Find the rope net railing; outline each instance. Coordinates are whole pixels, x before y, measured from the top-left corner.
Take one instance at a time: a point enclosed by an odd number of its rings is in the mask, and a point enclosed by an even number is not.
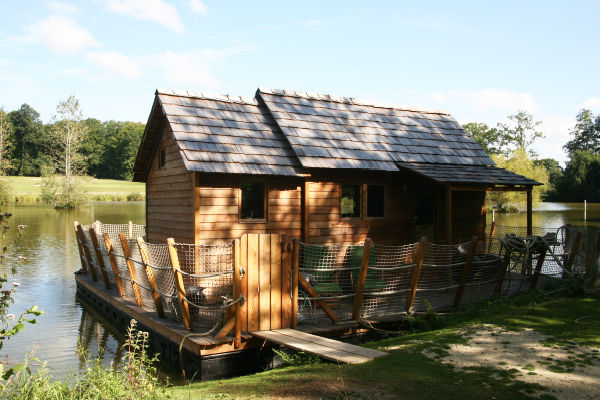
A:
[[[153,276],[156,287],[156,291],[160,297],[160,303],[166,315],[174,320],[182,321],[182,315],[181,306],[177,294],[177,290],[175,282],[175,275],[173,271],[167,244],[159,244],[145,243],[146,251],[148,258],[148,266]]]
[[[198,245],[175,243],[179,265],[177,273],[181,274],[184,286],[186,302],[190,313],[193,330],[197,332],[204,332],[212,330],[222,321],[223,314],[226,310],[226,302],[233,298],[233,247],[231,243],[216,245]],[[176,320],[182,320],[183,316],[177,313]]]

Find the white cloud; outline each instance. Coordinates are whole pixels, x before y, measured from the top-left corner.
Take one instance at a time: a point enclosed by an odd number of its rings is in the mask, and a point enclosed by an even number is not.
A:
[[[185,32],[185,28],[179,16],[177,9],[172,5],[160,0],[107,0],[107,6],[108,10],[117,14],[132,16],[137,19],[148,20],[156,22],[180,34]]]
[[[458,104],[465,105],[477,111],[490,111],[488,110],[507,112],[511,113],[517,110],[525,110],[531,112],[539,111],[539,107],[531,94],[527,93],[521,93],[511,90],[491,88],[487,88],[478,91],[468,90],[452,90],[445,92],[432,94],[431,97],[435,102],[444,104],[451,106]]]
[[[578,110],[582,109],[583,108],[589,109],[593,112],[596,113],[600,113],[600,98],[593,97],[586,100],[578,106]]]
[[[535,118],[542,121],[538,129],[544,133],[545,138],[539,140],[531,147],[538,153],[541,158],[546,158],[551,157],[563,163],[567,161],[567,156],[562,147],[567,141],[571,139],[569,132],[575,124],[575,118],[558,114],[547,114],[541,113]]]
[[[76,24],[73,20],[65,17],[51,15],[46,19],[36,24],[29,27],[29,35],[24,40],[36,43],[42,43],[52,51],[61,54],[74,54],[79,53],[90,47],[98,46],[99,44],[89,32],[85,29]]]
[[[180,85],[194,89],[207,87],[212,88],[219,86],[219,81],[213,74],[210,65],[200,51],[195,50],[186,52],[177,53],[169,51],[159,54],[155,54],[147,57],[146,64],[162,71],[165,79],[171,84]]]
[[[74,13],[79,12],[79,9],[74,5],[60,2],[56,1],[44,1],[45,5],[50,9],[57,12],[68,13]]]
[[[202,16],[205,17],[208,15],[208,9],[206,5],[202,2],[198,0],[190,0],[189,5],[189,6],[193,11]]]
[[[119,53],[107,51],[93,51],[95,52],[88,53],[85,58],[87,62],[92,64],[109,75],[114,75],[131,79],[138,78],[141,74],[141,70],[135,60]]]
[[[234,55],[244,52],[252,51],[257,49],[257,46],[251,45],[241,45],[233,45],[229,47],[220,49],[204,49],[200,51],[200,54],[204,60],[212,62],[215,61],[220,61]]]

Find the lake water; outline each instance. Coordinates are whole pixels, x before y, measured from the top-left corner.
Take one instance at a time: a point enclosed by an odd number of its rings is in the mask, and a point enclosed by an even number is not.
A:
[[[124,223],[130,220],[137,224],[145,224],[145,212],[143,203],[98,203],[79,210],[65,211],[43,206],[9,206],[4,211],[12,212],[8,240],[14,235],[15,227],[20,224],[28,226],[24,238],[19,245],[11,248],[11,254],[25,256],[25,263],[15,278],[9,278],[9,282],[16,281],[20,283],[11,312],[17,314],[36,303],[45,313],[35,325],[27,325],[24,331],[6,341],[0,354],[13,362],[22,360],[26,351],[35,349],[35,356],[46,362],[55,378],[64,378],[70,371],[77,372],[84,365],[77,352],[78,342],[94,356],[98,354],[99,347],[105,348],[102,358],[106,365],[119,359],[119,344],[122,339],[121,333],[75,298],[76,288],[73,273],[81,267],[73,227],[73,220],[86,225],[97,219],[105,223]],[[569,223],[594,230],[600,230],[600,204],[588,204],[587,222],[583,220],[583,204],[547,203],[537,207],[533,214],[533,225],[541,227],[557,227]],[[525,226],[526,218],[524,213],[512,214],[496,214],[496,223],[500,225]],[[487,220],[491,223],[491,213]]]

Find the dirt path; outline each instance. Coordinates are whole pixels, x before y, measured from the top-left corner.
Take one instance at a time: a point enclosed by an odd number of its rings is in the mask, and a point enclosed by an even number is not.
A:
[[[552,345],[547,342],[548,337],[530,329],[519,331],[507,331],[493,325],[482,325],[463,333],[469,337],[468,344],[454,344],[447,349],[448,355],[441,358],[442,362],[451,364],[459,368],[470,367],[492,367],[500,369],[514,369],[518,371],[516,378],[525,382],[538,384],[548,388],[548,393],[559,399],[571,400],[580,399],[598,399],[600,395],[600,351],[596,348],[581,346],[574,343]],[[425,352],[428,357],[434,358],[438,354]]]

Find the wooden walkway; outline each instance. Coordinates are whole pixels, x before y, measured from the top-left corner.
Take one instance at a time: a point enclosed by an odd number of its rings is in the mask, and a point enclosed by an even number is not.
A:
[[[318,336],[292,329],[276,329],[250,332],[250,335],[278,344],[283,345],[298,350],[306,351],[312,353],[329,360],[342,363],[357,364],[366,362],[387,356],[387,353],[358,346]]]

